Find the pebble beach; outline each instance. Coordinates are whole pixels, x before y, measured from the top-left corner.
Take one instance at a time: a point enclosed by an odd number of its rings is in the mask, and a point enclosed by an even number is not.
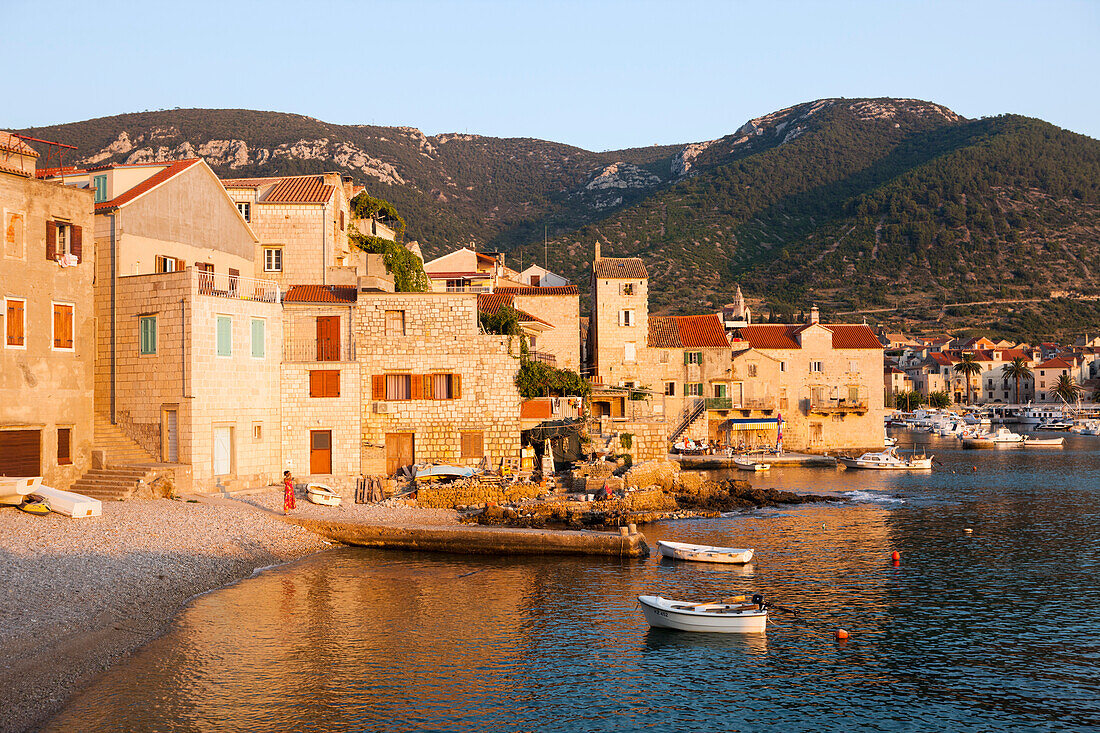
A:
[[[33,730],[63,706],[68,698],[111,664],[162,633],[181,608],[194,596],[250,576],[259,569],[299,558],[330,547],[330,543],[304,529],[281,521],[282,490],[274,490],[236,499],[215,498],[135,500],[105,503],[101,517],[73,519],[57,514],[36,517],[6,506],[0,510],[0,684],[5,691],[0,733]],[[315,506],[299,497],[295,515],[350,518],[375,523],[446,524],[458,521],[453,511],[417,509],[392,501],[377,505]]]

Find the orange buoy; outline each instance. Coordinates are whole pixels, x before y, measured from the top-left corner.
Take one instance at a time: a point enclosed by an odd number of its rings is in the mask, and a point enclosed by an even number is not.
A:
[[[896,562],[900,561],[900,554],[899,552],[895,550],[892,554],[892,559]]]
[[[849,638],[849,633],[845,630],[841,628],[837,630],[835,635],[838,640],[844,640]]]

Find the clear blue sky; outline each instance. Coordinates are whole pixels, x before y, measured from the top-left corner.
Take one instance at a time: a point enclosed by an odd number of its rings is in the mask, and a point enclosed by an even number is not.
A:
[[[23,30],[5,35],[0,54],[6,84],[0,129],[60,123],[126,112],[177,107],[246,108],[297,112],[335,123],[415,126],[430,134],[452,131],[556,140],[594,150],[706,140],[730,133],[748,118],[820,97],[898,96],[933,100],[969,118],[1011,112],[1037,117],[1100,139],[1100,1],[997,2],[876,0],[872,2],[484,2],[262,2],[197,0],[185,3],[42,0],[0,0],[5,25]]]

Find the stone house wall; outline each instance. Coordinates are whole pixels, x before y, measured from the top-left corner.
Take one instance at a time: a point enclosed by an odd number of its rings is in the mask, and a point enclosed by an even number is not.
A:
[[[648,338],[648,279],[616,279],[598,278],[592,275],[593,308],[590,323],[590,333],[592,348],[590,358],[595,359],[595,374],[602,379],[604,384],[618,385],[625,381],[643,381],[649,376],[642,361]],[[629,326],[619,326],[619,313],[624,310],[632,310],[634,314],[633,324]],[[628,342],[635,344],[635,361],[625,360],[625,349]],[[625,284],[633,284],[634,294],[624,295],[621,288]]]
[[[0,387],[0,430],[40,430],[40,469],[45,484],[65,490],[89,468],[93,439],[93,374],[95,343],[93,296],[93,192],[0,171]],[[61,220],[82,228],[82,261],[76,266],[65,267],[46,259],[46,221]],[[73,349],[55,349],[52,336],[54,302],[73,306]],[[6,298],[24,299],[24,346],[7,345]],[[70,463],[58,462],[58,429],[70,429]]]
[[[552,324],[554,329],[539,335],[534,350],[554,354],[557,360],[557,368],[580,372],[579,319],[579,295],[517,295],[514,296],[514,306]]]

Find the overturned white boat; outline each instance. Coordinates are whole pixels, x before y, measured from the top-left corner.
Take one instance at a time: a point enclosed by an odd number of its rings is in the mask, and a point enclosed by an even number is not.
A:
[[[735,564],[742,564],[750,562],[754,553],[753,549],[708,546],[659,540],[657,544],[659,554],[673,559],[701,562]]]
[[[916,456],[904,458],[900,457],[892,447],[880,452],[867,452],[856,458],[838,456],[836,461],[847,468],[887,470],[931,469],[933,456]]]
[[[41,484],[42,477],[14,477],[0,476],[0,505],[12,505],[17,506],[24,502],[28,494],[36,493]]]
[[[744,596],[726,600],[731,602],[697,603],[668,599],[658,596],[643,595],[638,598],[646,620],[651,627],[672,629],[684,631],[722,633],[765,633],[768,612],[761,596],[753,596],[753,603],[744,603]]]
[[[306,491],[306,496],[309,501],[315,504],[329,506],[339,506],[342,502],[342,497],[330,487],[322,484],[308,483]]]
[[[65,491],[42,485],[34,493],[48,501],[52,511],[74,518],[94,517],[102,515],[102,502],[92,497],[73,492]]]

